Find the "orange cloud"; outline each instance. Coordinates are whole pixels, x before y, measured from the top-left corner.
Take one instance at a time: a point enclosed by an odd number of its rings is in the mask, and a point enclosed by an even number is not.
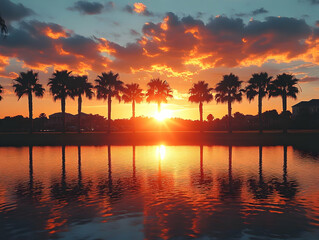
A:
[[[52,23],[45,23],[37,21],[33,21],[29,22],[21,22],[17,28],[12,28],[10,35],[7,38],[0,47],[0,54],[2,57],[0,61],[0,68],[2,68],[2,72],[4,72],[4,67],[7,65],[10,58],[14,58],[19,62],[21,62],[24,68],[30,68],[41,71],[46,72],[49,67],[68,69],[78,73],[87,73],[87,71],[92,70],[98,72],[103,71],[110,61],[107,57],[101,54],[105,51],[112,52],[111,50],[107,50],[107,40],[88,38],[75,34],[59,25]]]
[[[207,23],[193,18],[189,16],[181,19],[172,13],[168,13],[166,17],[159,23],[147,22],[142,29],[143,35],[140,39],[133,43],[128,44],[124,47],[110,41],[108,44],[113,50],[112,57],[115,59],[108,65],[115,69],[127,72],[137,71],[137,69],[145,71],[153,71],[161,73],[166,72],[171,75],[178,76],[174,73],[183,73],[188,76],[210,68],[245,66],[255,65],[259,66],[269,60],[274,60],[278,62],[283,62],[301,59],[301,60],[318,61],[318,48],[319,30],[312,28],[303,20],[293,18],[281,17],[269,17],[263,21],[251,20],[247,25],[239,18],[235,19],[219,16],[213,18]]]
[[[58,39],[62,37],[67,37],[68,35],[66,31],[58,32],[57,32],[53,30],[49,27],[47,27],[43,30],[45,34],[46,35],[51,38],[54,39]]]
[[[142,3],[134,3],[133,7],[134,5],[133,11],[135,11],[137,13],[141,13],[145,12],[145,11],[147,7]]]

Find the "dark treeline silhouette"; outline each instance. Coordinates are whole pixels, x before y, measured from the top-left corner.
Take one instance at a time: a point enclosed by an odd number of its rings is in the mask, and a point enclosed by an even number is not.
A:
[[[167,122],[166,127],[174,122],[179,124],[184,123],[180,126],[167,128],[167,130],[172,130],[180,128],[184,130],[197,130],[201,131],[214,130],[226,130],[230,133],[234,130],[256,130],[256,120],[254,116],[246,115],[239,113],[233,114],[232,103],[242,101],[243,96],[247,97],[250,102],[258,95],[258,128],[260,133],[265,129],[277,129],[281,127],[286,134],[288,128],[299,128],[291,123],[291,114],[287,109],[287,97],[296,98],[299,91],[297,87],[298,80],[293,75],[284,73],[279,75],[274,79],[265,72],[254,73],[247,83],[247,87],[242,87],[243,83],[238,77],[232,73],[228,75],[224,75],[222,80],[213,89],[206,81],[199,81],[190,88],[188,101],[199,104],[199,122],[195,121],[176,119],[171,119]],[[147,86],[146,94],[144,94],[138,83],[124,84],[119,78],[119,74],[111,71],[98,75],[94,86],[89,82],[87,76],[72,75],[71,71],[66,70],[55,71],[52,75],[48,83],[49,89],[55,101],[60,99],[61,103],[61,127],[36,126],[36,130],[49,130],[66,132],[76,128],[79,133],[82,131],[92,131],[98,129],[94,126],[89,127],[82,118],[82,97],[84,96],[91,100],[94,95],[94,88],[96,92],[97,99],[107,100],[107,129],[103,129],[99,128],[99,130],[107,130],[108,134],[112,131],[123,130],[155,130],[159,124],[155,124],[151,129],[147,129],[149,119],[135,116],[136,103],[141,103],[145,97],[146,102],[153,102],[157,104],[159,115],[161,112],[161,103],[167,103],[169,98],[173,98],[173,92],[170,86],[166,80],[156,79],[151,79]],[[44,95],[45,90],[39,82],[38,73],[31,71],[21,72],[19,76],[14,80],[15,82],[13,86],[19,99],[24,95],[28,95],[29,105],[29,130],[31,134],[33,130],[33,92],[37,98]],[[118,120],[112,121],[111,114],[112,102],[113,98],[126,103],[132,103],[132,117],[130,121],[126,120]],[[206,123],[203,119],[203,102],[210,103],[215,98],[216,103],[227,103],[228,107],[228,115],[220,119],[214,119],[213,114],[209,114]],[[272,97],[281,97],[283,104],[283,112],[279,115],[273,111],[262,113],[262,101],[265,96]],[[78,99],[78,106],[77,123],[71,127],[67,126],[66,113],[66,102],[67,98]],[[19,118],[23,126],[16,128],[24,131],[24,119]],[[7,125],[9,119],[5,118],[3,122]],[[0,85],[0,95],[3,89]],[[119,127],[119,123],[125,124]],[[6,132],[10,129],[4,129]]]
[[[228,114],[221,118],[216,118],[210,113],[202,123],[198,120],[192,120],[177,118],[168,119],[164,122],[160,122],[153,118],[142,116],[129,119],[119,119],[111,120],[111,128],[113,132],[126,131],[185,131],[228,131]],[[319,116],[304,119],[303,117],[293,118],[290,112],[287,112],[288,118],[283,113],[279,114],[276,110],[273,110],[262,113],[262,126],[264,130],[282,130],[284,123],[290,129],[319,129],[318,122]],[[108,130],[108,121],[104,116],[81,113],[81,131],[90,132],[104,132]],[[255,131],[260,129],[259,120],[259,115],[247,115],[237,112],[232,117],[232,129],[238,131]],[[29,119],[20,115],[12,117],[6,117],[0,120],[0,132],[24,132],[29,130]],[[53,132],[60,131],[62,126],[60,122],[49,118],[42,112],[38,117],[33,120],[34,124],[33,131],[42,132]],[[68,114],[67,126],[66,130],[70,132],[78,132],[78,115],[74,115]],[[61,113],[55,113],[57,114],[61,115]]]

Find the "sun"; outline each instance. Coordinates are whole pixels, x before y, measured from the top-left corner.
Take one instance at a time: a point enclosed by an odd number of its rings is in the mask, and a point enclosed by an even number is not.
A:
[[[155,113],[154,118],[159,121],[164,121],[166,119],[171,118],[172,114],[171,111],[165,110],[161,110],[163,111],[157,112]]]

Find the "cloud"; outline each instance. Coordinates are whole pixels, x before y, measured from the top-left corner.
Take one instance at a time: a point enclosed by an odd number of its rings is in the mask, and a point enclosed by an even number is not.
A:
[[[29,22],[21,22],[17,28],[12,28],[6,40],[0,46],[0,55],[2,59],[11,58],[15,58],[23,64],[23,67],[37,69],[45,72],[48,68],[53,66],[54,68],[59,69],[65,68],[80,73],[85,73],[89,70],[97,71],[98,72],[104,70],[108,63],[109,59],[102,55],[101,47],[97,40],[78,35],[69,30],[68,30],[57,24],[51,23],[47,23],[36,21],[31,21]],[[3,68],[7,67],[4,63],[2,67]]]
[[[263,8],[258,8],[260,9],[257,9],[253,11],[252,10],[252,15],[255,16],[261,14],[269,13],[267,12],[269,11]]]
[[[0,5],[0,15],[4,18],[6,22],[15,21],[17,21],[29,16],[35,14],[34,11],[29,8],[25,7],[23,4],[19,3],[14,3],[9,0],[1,0]]]
[[[130,33],[139,37],[124,46],[103,38],[90,38],[79,35],[57,24],[34,21],[27,22],[23,21],[9,33],[8,37],[0,46],[0,55],[3,59],[1,67],[3,71],[9,63],[8,59],[14,58],[21,62],[26,67],[38,69],[43,71],[52,66],[59,69],[64,68],[81,73],[91,70],[97,72],[105,71],[106,68],[123,73],[158,74],[164,74],[168,77],[179,77],[183,79],[188,79],[205,70],[221,67],[231,67],[260,66],[268,61],[279,62],[286,62],[299,59],[311,63],[319,63],[318,43],[319,39],[319,28],[311,27],[302,19],[282,17],[268,17],[262,21],[251,20],[247,24],[240,18],[229,18],[225,16],[213,17],[206,22],[189,16],[180,18],[173,13],[167,13],[162,21],[145,23],[139,36],[135,30]]]
[[[306,76],[302,78],[298,81],[304,83],[315,82],[319,82],[319,77],[316,77]]]
[[[131,35],[134,36],[140,36],[140,33],[133,29],[131,29],[130,32]]]
[[[256,16],[261,14],[265,14],[269,12],[269,11],[265,9],[262,7],[263,8],[256,9],[248,13],[239,13],[235,14],[235,16],[240,17],[245,17]]]
[[[134,3],[133,6],[128,4],[128,5],[125,6],[123,10],[127,12],[132,14],[135,13],[145,16],[153,16],[154,14],[148,10],[146,6],[142,3]]]
[[[108,11],[113,9],[114,7],[114,2],[110,1],[111,2],[108,2],[104,5],[98,2],[79,1],[76,1],[73,6],[68,8],[68,10],[73,11],[77,11],[83,14],[90,15],[94,15],[102,13],[103,10]]]
[[[311,2],[309,3],[316,5],[314,4],[319,4],[319,0],[307,0],[309,2]]]
[[[114,42],[107,42],[109,50],[114,60],[109,64],[113,68],[122,71],[135,73],[140,71],[165,73],[171,76],[179,76],[188,77],[199,71],[216,67],[229,67],[253,65],[260,65],[269,60],[274,59],[278,62],[293,60],[299,57],[300,59],[310,58],[314,61],[319,61],[315,42],[317,38],[315,35],[315,29],[311,28],[304,20],[284,17],[268,17],[263,21],[252,20],[248,24],[244,24],[243,20],[239,18],[230,18],[223,16],[212,18],[206,23],[190,16],[181,19],[172,13],[168,13],[162,22],[157,23],[149,22],[145,24],[142,30],[143,36],[135,42],[122,46]]]

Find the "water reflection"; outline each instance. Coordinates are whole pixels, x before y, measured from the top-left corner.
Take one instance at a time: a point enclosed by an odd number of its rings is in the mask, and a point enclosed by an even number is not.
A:
[[[229,197],[236,198],[240,197],[242,184],[242,180],[239,177],[233,176],[232,165],[232,146],[229,146],[228,149],[228,177],[224,176],[219,179],[220,185],[220,192],[221,198],[227,198]]]
[[[16,187],[16,193],[18,196],[18,198],[31,198],[38,201],[42,194],[43,186],[42,182],[38,181],[34,181],[33,162],[33,146],[29,146],[29,181],[27,182],[21,182],[19,181]]]
[[[263,158],[262,160],[263,155],[262,153],[263,147],[261,146],[259,146],[259,179],[257,180],[254,178],[253,177],[248,180],[248,185],[249,183],[250,190],[253,194],[255,199],[266,199],[271,195],[273,194],[274,184],[272,180],[268,181],[265,181],[263,175]]]
[[[296,180],[292,180],[290,181],[288,180],[287,169],[287,146],[284,146],[283,157],[283,174],[282,181],[276,181],[276,189],[280,194],[283,197],[289,199],[293,198],[296,194],[298,186]]]
[[[213,184],[213,179],[210,173],[204,171],[204,156],[203,158],[204,152],[203,148],[204,149],[203,145],[200,145],[199,150],[199,161],[200,165],[199,170],[199,174],[193,174],[192,179],[192,184],[199,188],[205,190],[203,191],[207,191],[211,189]],[[209,159],[212,160],[214,159]]]
[[[0,160],[5,169],[0,171],[1,178],[0,187],[0,226],[0,234],[5,239],[48,239],[57,238],[110,239],[176,239],[205,238],[209,239],[294,238],[317,239],[319,235],[319,207],[318,196],[319,191],[317,169],[319,165],[318,161],[312,161],[310,154],[300,159],[300,154],[291,147],[284,146],[276,147],[191,146],[187,147],[154,146],[146,147],[134,146],[120,147],[110,146],[102,147],[33,147],[16,149],[8,148],[0,148],[0,154],[11,157],[11,162]],[[30,218],[34,221],[24,221]]]

